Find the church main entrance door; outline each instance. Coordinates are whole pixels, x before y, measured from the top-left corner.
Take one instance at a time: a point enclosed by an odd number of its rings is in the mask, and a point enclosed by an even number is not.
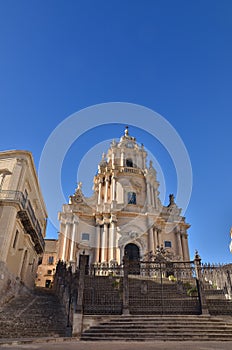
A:
[[[124,253],[127,257],[129,261],[129,274],[140,274],[140,261],[139,263],[140,257],[140,253],[139,248],[136,244],[130,243],[125,246]]]

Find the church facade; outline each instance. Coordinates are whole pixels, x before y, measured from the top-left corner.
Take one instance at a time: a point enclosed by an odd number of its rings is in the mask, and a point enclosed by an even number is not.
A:
[[[129,133],[127,126],[124,133],[118,142],[112,141],[107,153],[103,155],[98,167],[98,171],[93,180],[93,188],[94,192],[92,197],[85,197],[80,182],[74,194],[70,196],[69,203],[64,205],[58,216],[60,223],[58,250],[58,259],[62,260],[75,266],[79,265],[80,258],[83,254],[87,256],[89,264],[96,263],[121,263],[125,254],[131,260],[145,259],[161,250],[166,253],[170,260],[177,261],[189,261],[188,235],[187,231],[190,226],[181,215],[181,209],[176,205],[173,194],[169,196],[169,205],[163,206],[159,198],[159,185],[156,172],[151,161],[147,166],[147,154],[143,145],[139,145]]]

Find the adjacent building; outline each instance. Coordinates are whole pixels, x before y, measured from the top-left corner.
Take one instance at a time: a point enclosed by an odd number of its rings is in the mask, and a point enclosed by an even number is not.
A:
[[[143,145],[139,145],[134,137],[130,136],[127,128],[118,142],[112,141],[107,153],[103,155],[98,167],[98,171],[93,180],[94,186],[94,194],[89,199],[82,194],[82,186],[81,182],[71,197],[68,204],[64,204],[62,210],[59,214],[60,228],[58,254],[57,258],[78,267],[81,254],[87,256],[89,263],[107,263],[112,262],[120,264],[125,254],[131,260],[136,260],[150,256],[160,249],[164,249],[172,260],[189,261],[188,235],[187,231],[190,226],[181,215],[181,209],[176,205],[173,194],[169,195],[169,205],[163,206],[159,198],[159,185],[156,172],[151,161],[147,164],[147,153]]]
[[[45,239],[45,248],[43,257],[42,262],[38,267],[37,274],[36,282],[36,286],[41,287],[51,288],[53,284],[53,281],[56,269],[57,261],[57,248],[58,240],[54,239]]]
[[[0,293],[5,296],[9,295],[24,286],[30,289],[34,287],[35,280],[38,262],[44,251],[44,239],[46,228],[47,213],[43,198],[40,189],[32,155],[29,151],[13,150],[11,151],[0,152]]]

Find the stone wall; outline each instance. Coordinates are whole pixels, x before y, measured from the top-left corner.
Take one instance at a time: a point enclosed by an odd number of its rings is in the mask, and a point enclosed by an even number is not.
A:
[[[8,271],[4,263],[0,262],[0,307],[2,306],[18,295],[24,293],[24,294],[29,293],[30,293],[28,289],[21,283],[18,277],[16,277]]]

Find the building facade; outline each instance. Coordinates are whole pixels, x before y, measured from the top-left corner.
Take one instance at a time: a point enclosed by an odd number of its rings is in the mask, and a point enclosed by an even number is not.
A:
[[[47,213],[40,189],[32,155],[29,151],[8,151],[0,153],[0,293],[7,295],[21,286],[25,286],[32,289],[34,286],[37,268],[39,259],[44,250],[44,239],[46,228]]]
[[[54,239],[45,239],[45,248],[43,256],[42,262],[38,267],[36,281],[36,286],[41,287],[51,288],[53,284],[54,276],[56,270],[57,260],[57,248],[58,240]]]
[[[83,195],[80,182],[75,192],[70,198],[69,203],[63,205],[63,210],[59,214],[60,227],[58,255],[59,259],[78,267],[80,255],[86,254],[90,263],[97,263],[114,262],[121,263],[125,253],[130,260],[139,260],[153,254],[159,249],[164,249],[172,260],[189,261],[188,235],[187,231],[190,226],[181,215],[181,210],[175,203],[174,196],[170,195],[170,201],[168,206],[163,206],[159,198],[159,184],[157,180],[156,173],[151,161],[147,164],[147,154],[143,145],[139,145],[134,137],[130,136],[127,127],[119,142],[112,141],[105,157],[104,153],[99,164],[97,174],[94,178],[94,193],[92,197],[88,198]]]

